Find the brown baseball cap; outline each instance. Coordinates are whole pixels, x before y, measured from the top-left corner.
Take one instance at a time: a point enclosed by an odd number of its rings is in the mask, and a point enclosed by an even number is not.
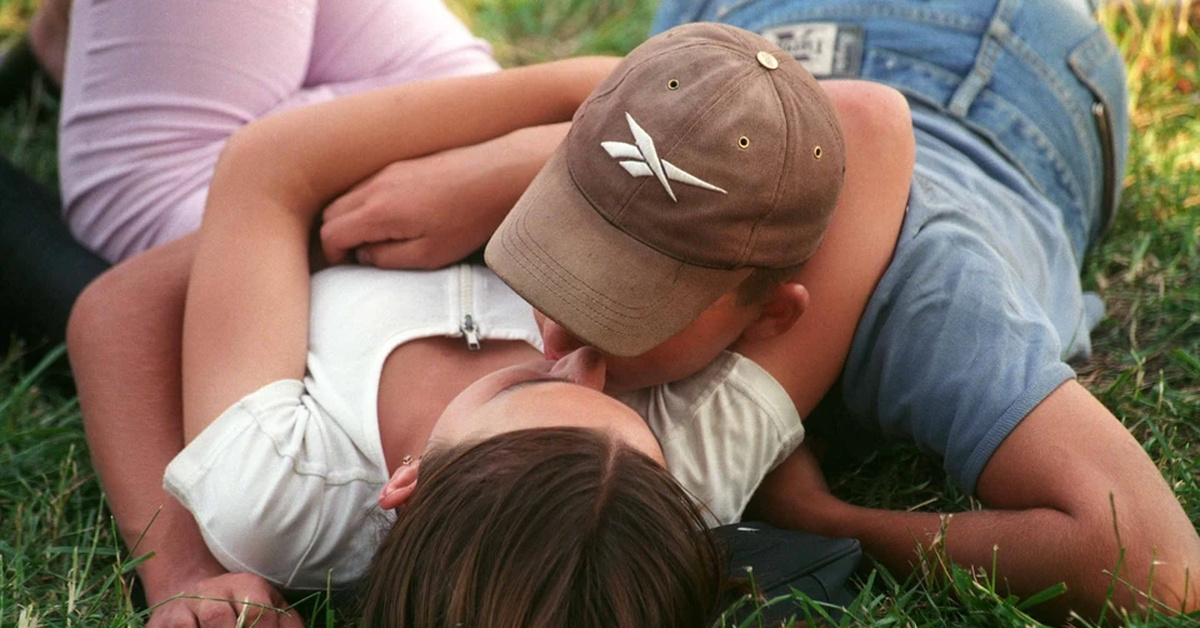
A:
[[[728,25],[702,23],[679,26],[654,37],[633,51],[578,109],[569,134],[499,228],[486,249],[486,263],[523,298],[584,341],[612,355],[641,355],[679,332],[722,295],[736,288],[755,268],[788,268],[805,262],[819,246],[835,205],[844,175],[844,144],[837,116],[823,90],[797,60],[757,35]]]

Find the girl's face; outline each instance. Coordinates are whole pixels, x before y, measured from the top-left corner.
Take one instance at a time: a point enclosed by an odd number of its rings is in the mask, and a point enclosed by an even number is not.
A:
[[[735,290],[720,298],[684,329],[651,350],[638,356],[622,357],[603,354],[607,376],[603,389],[610,394],[616,395],[685,378],[701,370],[738,339],[748,326],[761,315],[762,305],[737,305]],[[565,356],[585,345],[584,341],[575,336],[563,326],[535,310],[535,318],[542,336],[546,358],[553,360]]]
[[[521,429],[559,427],[582,427],[606,432],[661,464],[665,464],[660,446],[642,418],[629,407],[602,393],[606,377],[605,359],[594,349],[585,347],[569,352],[556,360],[519,364],[493,373],[479,380],[460,393],[445,409],[432,431],[429,441],[429,447],[450,447],[464,442],[482,440],[502,433]]]

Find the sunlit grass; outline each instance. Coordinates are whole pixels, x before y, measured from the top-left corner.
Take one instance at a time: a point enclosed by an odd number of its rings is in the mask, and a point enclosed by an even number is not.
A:
[[[1200,525],[1200,89],[1200,11],[1192,4],[1190,17],[1174,5],[1130,3],[1105,7],[1100,16],[1128,59],[1132,103],[1133,137],[1122,205],[1114,228],[1087,261],[1085,284],[1103,294],[1110,314],[1094,336],[1095,357],[1078,368],[1082,381],[1133,430],[1176,492],[1193,523]],[[23,364],[14,353],[0,364],[0,626],[121,626],[145,621],[129,576],[135,561],[154,558],[128,555],[121,547],[88,461],[76,400],[47,387],[43,366]],[[477,33],[489,39],[503,64],[512,65],[576,54],[623,53],[646,37],[654,3],[605,0],[451,0]],[[1010,599],[987,573],[953,567],[935,553],[927,557],[927,577],[899,580],[880,570],[865,576],[862,592],[843,616],[846,624],[914,626],[966,625],[1007,626],[1030,625],[1029,600]],[[902,509],[955,510],[979,507],[950,484],[937,461],[906,450],[877,456],[858,467],[836,473],[830,479],[838,495],[858,504]],[[0,113],[0,145],[11,160],[53,185],[56,100],[42,92]],[[34,4],[33,0],[0,0],[0,38],[20,31]],[[1124,616],[1108,613],[1104,625],[1200,626],[1198,617]],[[305,608],[310,625],[350,625],[329,612],[322,597]],[[811,617],[820,618],[827,609],[811,606]]]

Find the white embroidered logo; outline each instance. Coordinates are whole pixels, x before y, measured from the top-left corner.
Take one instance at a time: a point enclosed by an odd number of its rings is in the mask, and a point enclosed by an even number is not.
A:
[[[622,160],[618,163],[633,177],[644,177],[655,176],[673,201],[678,201],[668,181],[674,181],[726,194],[726,190],[706,182],[659,158],[652,137],[626,112],[626,118],[637,145],[622,142],[608,141],[600,143],[611,158]]]

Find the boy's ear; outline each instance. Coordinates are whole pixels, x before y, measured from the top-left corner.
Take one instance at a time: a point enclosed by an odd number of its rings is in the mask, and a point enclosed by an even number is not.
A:
[[[753,343],[767,341],[786,333],[795,325],[809,305],[809,293],[802,284],[791,280],[783,282],[771,292],[766,302],[760,305],[760,316],[743,331],[740,340]]]
[[[411,497],[417,485],[420,460],[419,459],[408,464],[398,467],[380,493],[378,501],[381,509],[392,510],[401,506]]]

